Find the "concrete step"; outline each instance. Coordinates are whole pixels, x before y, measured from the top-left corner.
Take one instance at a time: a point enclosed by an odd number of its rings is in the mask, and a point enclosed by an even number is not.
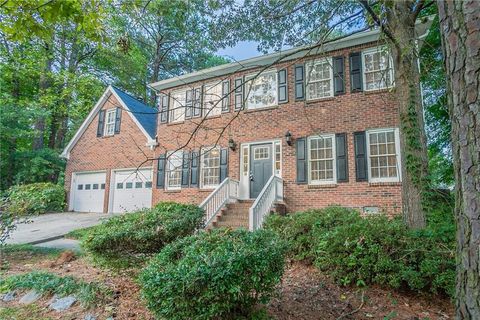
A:
[[[248,229],[248,220],[245,224],[245,222],[225,221],[218,221],[213,223],[213,225],[216,227],[238,227],[243,227]]]
[[[223,216],[219,217],[217,221],[220,222],[236,222],[247,223],[248,225],[249,218],[247,217],[239,217],[227,215],[228,216]]]

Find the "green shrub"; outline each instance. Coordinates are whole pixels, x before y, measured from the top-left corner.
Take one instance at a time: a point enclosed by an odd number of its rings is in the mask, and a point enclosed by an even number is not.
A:
[[[83,305],[90,306],[98,304],[105,297],[110,294],[109,290],[104,287],[92,282],[88,283],[74,278],[70,276],[62,277],[49,272],[39,271],[35,271],[27,273],[14,275],[3,278],[0,278],[0,292],[6,292],[14,290],[29,290],[33,289],[42,294],[54,294],[61,297],[69,295],[75,295]]]
[[[428,227],[420,231],[409,231],[400,218],[390,219],[383,215],[375,215],[362,218],[359,214],[347,209],[333,207],[293,215],[284,218],[278,217],[269,219],[266,226],[276,232],[289,241],[290,253],[293,258],[313,263],[320,269],[327,272],[344,285],[354,284],[356,285],[379,284],[397,288],[403,287],[418,291],[440,292],[453,296],[455,275],[455,250],[453,213],[447,209],[434,210],[428,214]]]
[[[167,244],[177,239],[190,235],[203,224],[204,217],[204,213],[198,206],[181,204],[170,202],[163,202],[150,209],[145,209],[135,212],[113,217],[88,231],[86,235],[82,237],[82,245],[87,251],[97,257],[112,258],[126,257],[126,255],[149,254],[158,252]]]
[[[273,215],[268,216],[264,227],[273,231],[280,235],[281,238],[287,240],[289,247],[289,254],[295,259],[312,263],[316,256],[312,251],[315,245],[316,237],[317,234],[331,229],[338,225],[351,223],[361,219],[358,212],[351,209],[336,206],[333,206],[322,209],[316,209],[285,216]]]
[[[283,274],[285,245],[273,232],[262,230],[251,232],[244,230],[233,231],[222,229],[217,229],[210,232],[201,232],[200,234],[182,239],[167,246],[151,261],[140,277],[143,294],[151,311],[161,318],[172,319],[230,319],[242,316],[250,320],[256,303],[266,303],[272,295]]]
[[[48,212],[60,212],[64,210],[65,202],[65,192],[62,186],[49,183],[32,183],[32,184],[12,186],[7,193],[6,206],[6,210],[18,215],[42,214]]]

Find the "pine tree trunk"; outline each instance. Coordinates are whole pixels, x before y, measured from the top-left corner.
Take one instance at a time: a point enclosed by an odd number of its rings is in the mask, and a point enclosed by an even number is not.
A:
[[[468,1],[442,1],[438,3],[444,55],[446,63],[447,83],[447,92],[452,128],[452,138],[453,156],[456,186],[456,199],[455,210],[457,226],[457,268],[456,291],[456,319],[480,319],[480,103],[479,99],[480,91],[480,2],[473,0]]]
[[[411,228],[417,229],[425,227],[425,211],[428,200],[428,159],[426,138],[421,97],[420,79],[418,61],[418,52],[415,40],[415,16],[411,10],[411,1],[396,1],[387,10],[387,19],[389,28],[395,40],[389,39],[395,70],[395,89],[401,121],[400,134],[400,140],[402,163],[402,203],[405,223]]]

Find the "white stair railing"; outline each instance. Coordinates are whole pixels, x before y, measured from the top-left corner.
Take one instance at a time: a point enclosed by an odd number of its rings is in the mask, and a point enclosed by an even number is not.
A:
[[[252,205],[249,210],[249,230],[253,231],[261,228],[265,219],[267,215],[271,210],[275,202],[283,201],[283,179],[277,176],[272,176],[268,181]]]
[[[234,199],[238,199],[239,182],[230,178],[226,178],[199,206],[199,207],[205,211],[206,218],[205,227],[209,225],[213,219],[221,209],[229,200]]]

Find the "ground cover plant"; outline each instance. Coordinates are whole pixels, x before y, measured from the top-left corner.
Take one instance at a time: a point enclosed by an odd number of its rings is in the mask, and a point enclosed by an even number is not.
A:
[[[167,246],[156,256],[152,259],[139,278],[148,308],[160,318],[173,319],[230,319],[242,317],[252,320],[256,304],[268,302],[281,278],[284,270],[284,259],[285,247],[284,242],[272,232],[264,230],[253,232],[242,230],[216,229],[209,232],[202,232],[196,235],[179,240]]]
[[[189,205],[170,202],[163,202],[150,209],[145,209],[135,212],[110,218],[99,225],[88,230],[85,235],[80,234],[82,241],[82,246],[98,261],[105,261],[124,260],[130,258],[138,258],[159,252],[165,245],[175,240],[192,234],[203,225],[204,215],[203,210],[194,205]]]
[[[32,271],[32,272],[8,276],[0,279],[0,292],[3,293],[15,290],[34,290],[42,294],[48,294],[55,295],[62,297],[70,295],[74,295],[83,305],[88,306],[94,305],[101,302],[110,292],[102,286],[96,283],[78,280],[70,276],[66,276],[62,277],[52,273],[43,271]]]
[[[372,284],[386,285],[395,288],[407,288],[411,290],[445,294],[452,297],[454,292],[455,270],[454,226],[453,215],[448,209],[439,208],[431,211],[428,216],[428,227],[418,231],[409,230],[400,218],[391,219],[381,214],[361,218],[359,213],[349,209],[334,207],[324,209],[309,211],[284,217],[272,216],[267,220],[266,228],[274,231],[289,242],[289,253],[292,258],[314,264],[317,268],[328,273],[341,284],[348,285],[353,284],[361,286]]]

